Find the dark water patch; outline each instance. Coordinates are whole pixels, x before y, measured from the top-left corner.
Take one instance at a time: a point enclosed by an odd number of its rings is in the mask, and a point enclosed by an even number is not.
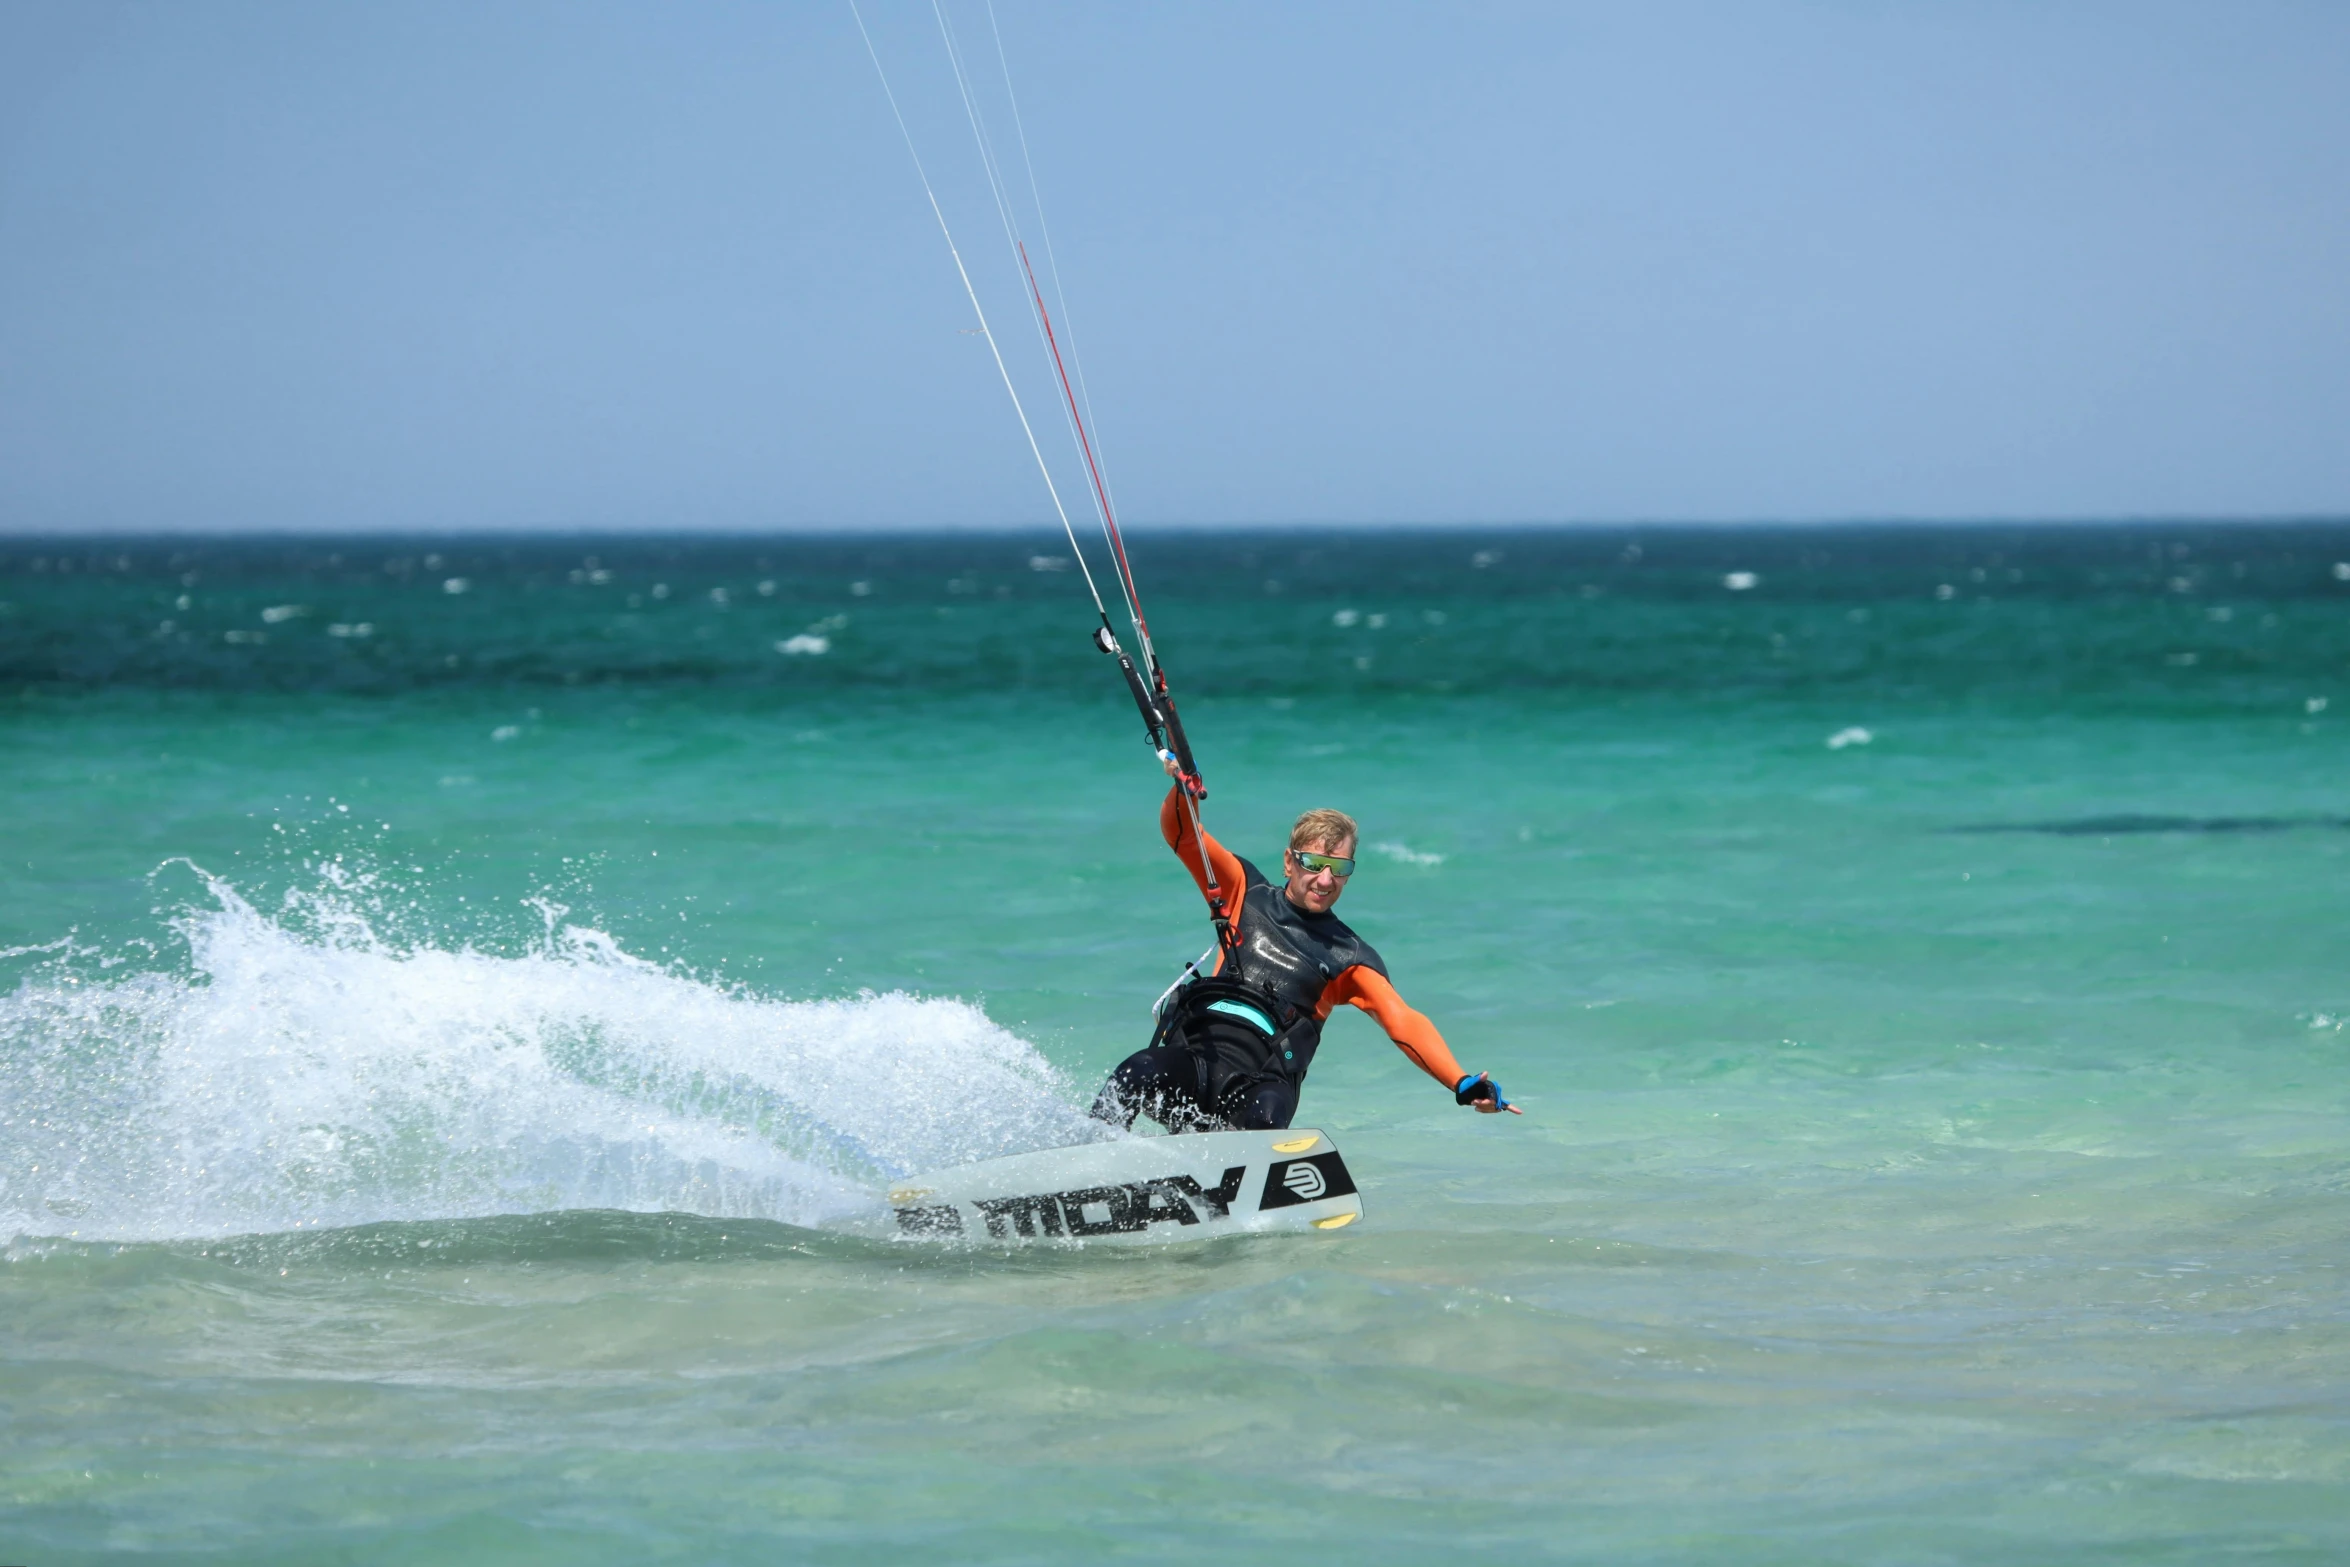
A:
[[[96,1242],[19,1238],[6,1252],[12,1264],[44,1263],[103,1273],[142,1272],[194,1263],[235,1270],[392,1265],[426,1267],[531,1264],[573,1265],[642,1261],[682,1262],[767,1261],[872,1252],[875,1243],[757,1219],[715,1219],[693,1214],[576,1210],[538,1214],[409,1221],[167,1242]]]
[[[1966,834],[2041,834],[2061,836],[2108,836],[2178,834],[2264,834],[2306,829],[2327,830],[2350,830],[2350,816],[2309,815],[2305,816],[2207,817],[2142,814],[2121,814],[2031,822],[1970,824],[1949,830]]]
[[[171,1241],[93,1241],[20,1235],[0,1250],[0,1263],[71,1276],[86,1287],[118,1287],[177,1275],[268,1275],[292,1268],[311,1275],[343,1269],[529,1267],[577,1268],[636,1263],[696,1264],[820,1262],[947,1275],[1064,1275],[1077,1268],[1144,1267],[1213,1274],[1243,1256],[1295,1247],[1293,1237],[1227,1236],[1172,1246],[1011,1246],[910,1240],[893,1234],[811,1230],[769,1220],[613,1210],[569,1210],[546,1213],[409,1221]]]
[[[2350,555],[2350,517],[2289,522],[1530,526],[1493,528],[1165,529],[1137,533],[1131,555],[1146,595],[1183,599],[1387,590],[1511,599],[1594,587],[1644,596],[1875,599],[1908,592],[1943,601],[1973,597],[2106,595],[2340,597],[2350,579],[2334,569]],[[887,534],[288,537],[0,538],[0,581],[19,591],[121,581],[189,596],[300,584],[323,590],[399,586],[457,600],[495,587],[549,593],[565,589],[636,606],[837,600],[902,592],[936,605],[1010,598],[1076,604],[1087,602],[1065,538],[1047,529]]]
[[[2035,695],[2054,701],[2300,706],[2350,663],[2350,521],[2292,525],[1912,526],[1161,532],[1136,538],[1133,551],[1161,648],[1188,693],[1400,692],[1831,693],[1895,700]],[[792,700],[827,693],[1118,692],[1113,670],[1089,645],[1090,606],[1063,539],[1041,533],[765,538],[26,540],[0,546],[0,690],[181,689],[385,694],[471,688],[741,689]]]

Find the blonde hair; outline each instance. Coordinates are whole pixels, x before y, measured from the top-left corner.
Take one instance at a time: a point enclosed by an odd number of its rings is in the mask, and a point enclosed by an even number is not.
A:
[[[1359,838],[1359,829],[1353,818],[1335,809],[1318,808],[1309,810],[1297,818],[1290,835],[1288,847],[1293,851],[1300,850],[1334,849]]]

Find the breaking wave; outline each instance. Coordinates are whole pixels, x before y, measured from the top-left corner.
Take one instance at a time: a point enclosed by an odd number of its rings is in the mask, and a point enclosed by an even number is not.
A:
[[[148,1240],[573,1209],[675,1211],[816,1225],[872,1211],[887,1180],[914,1170],[1098,1137],[1040,1054],[965,1001],[889,993],[826,1001],[777,1000],[649,963],[545,902],[545,936],[519,957],[398,942],[379,933],[364,880],[328,865],[318,889],[290,894],[277,918],[258,911],[226,882],[193,866],[207,893],[170,921],[186,959],[125,973],[135,961],[58,944],[28,955],[36,965],[0,1003],[0,1235]]]

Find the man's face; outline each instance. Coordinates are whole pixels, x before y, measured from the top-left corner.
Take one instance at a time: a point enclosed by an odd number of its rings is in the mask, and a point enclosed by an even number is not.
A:
[[[1307,912],[1317,914],[1327,913],[1343,893],[1346,883],[1331,870],[1309,870],[1299,859],[1299,850],[1285,850],[1285,894],[1293,905]],[[1354,840],[1349,838],[1338,842],[1309,845],[1305,851],[1347,858],[1353,857],[1355,850]]]

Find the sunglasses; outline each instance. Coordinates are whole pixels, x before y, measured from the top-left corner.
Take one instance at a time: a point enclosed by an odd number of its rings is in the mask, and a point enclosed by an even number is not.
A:
[[[1346,880],[1354,873],[1355,861],[1352,857],[1340,856],[1293,849],[1288,852],[1306,872],[1311,873],[1330,871],[1338,880]]]

